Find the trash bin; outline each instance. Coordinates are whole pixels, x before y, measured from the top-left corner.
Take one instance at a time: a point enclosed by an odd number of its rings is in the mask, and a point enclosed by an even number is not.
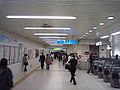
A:
[[[103,67],[105,60],[103,59],[99,61],[98,68],[98,78],[103,78],[103,72],[102,74],[103,70]]]
[[[93,62],[93,74],[96,75],[98,74],[98,70],[97,72],[98,69],[98,66],[99,62],[100,61],[96,60]]]
[[[105,62],[103,68],[103,78],[105,82],[110,82],[110,78],[109,75],[110,71],[110,67],[112,63],[114,60],[114,59],[107,58],[109,59],[105,60]]]
[[[111,66],[110,71],[110,80],[111,86],[116,88],[120,88],[120,60],[118,61],[114,61]]]

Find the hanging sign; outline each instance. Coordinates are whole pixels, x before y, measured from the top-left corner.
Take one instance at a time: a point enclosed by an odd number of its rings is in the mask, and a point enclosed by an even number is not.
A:
[[[78,40],[59,40],[58,39],[57,44],[78,44]]]

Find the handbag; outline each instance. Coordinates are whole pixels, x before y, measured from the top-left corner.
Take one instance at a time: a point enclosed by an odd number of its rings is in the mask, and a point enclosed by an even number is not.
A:
[[[66,63],[68,64],[65,64],[65,69],[70,70],[70,64]]]
[[[28,66],[28,62],[24,62],[24,65]]]
[[[47,61],[47,64],[51,65],[52,64],[52,60],[51,59]]]

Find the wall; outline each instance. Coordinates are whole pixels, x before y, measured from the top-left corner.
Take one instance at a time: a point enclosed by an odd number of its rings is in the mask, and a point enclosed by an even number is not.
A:
[[[20,43],[24,46],[22,46],[23,49],[26,48],[26,52],[25,50],[26,54],[28,50],[40,49],[38,50],[44,49],[42,45],[41,47],[41,45],[36,43],[36,42],[29,40],[26,39],[19,36],[17,36],[13,34],[6,32],[2,30],[0,30],[0,34],[5,34],[9,36],[10,36],[10,38],[14,40],[12,41],[11,39],[11,42],[9,43],[2,43],[2,45],[5,44],[6,45],[13,46],[14,45],[19,46],[19,42]],[[14,79],[14,81],[18,81],[16,80],[20,79],[21,76],[24,75],[22,62],[20,62],[13,64],[9,65],[9,66],[11,69],[13,73]],[[27,60],[29,61],[28,70],[29,71],[30,71],[39,66],[39,56],[38,58],[34,58]],[[23,52],[22,53],[23,55]]]
[[[73,52],[74,53],[79,53],[77,54],[82,56],[82,60],[87,60],[89,56],[90,55],[86,55],[83,53],[88,52],[89,52],[89,45],[85,44],[81,44],[77,45],[74,45],[70,46],[67,48],[67,52],[68,54]]]
[[[112,56],[115,56],[117,53],[120,57],[120,34],[113,36],[111,36],[111,42],[112,52]]]

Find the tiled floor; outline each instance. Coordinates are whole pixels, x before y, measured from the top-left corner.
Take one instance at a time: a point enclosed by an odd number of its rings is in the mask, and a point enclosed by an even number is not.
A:
[[[70,73],[66,70],[64,68],[62,64],[63,63],[56,62],[55,61],[51,67],[51,70],[50,71],[44,70],[40,70],[40,69],[38,70],[28,77],[26,79],[13,89],[11,90],[118,90],[120,89],[112,88],[109,83],[104,83],[102,79],[99,79],[95,76],[91,74],[89,75],[85,72],[87,71],[77,70],[76,75],[77,85],[71,85],[73,84],[69,83]]]

